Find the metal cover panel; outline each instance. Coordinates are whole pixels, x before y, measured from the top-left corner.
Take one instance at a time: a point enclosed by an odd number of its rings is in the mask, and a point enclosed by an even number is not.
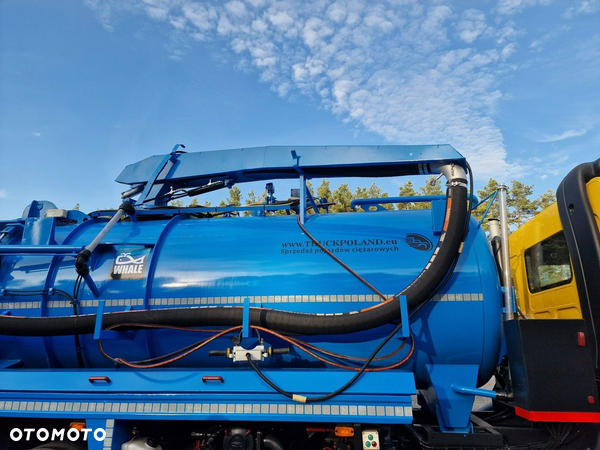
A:
[[[167,178],[171,181],[178,180],[188,180],[187,186],[199,185],[220,178],[227,177],[237,182],[254,181],[281,178],[297,178],[296,161],[291,155],[294,150],[299,157],[299,166],[311,177],[364,176],[373,177],[420,173],[417,165],[438,162],[454,162],[464,166],[464,159],[451,145],[416,145],[414,146],[290,146],[245,148],[180,154]],[[159,164],[164,160],[165,155],[156,155],[127,166],[117,178],[117,182],[127,184],[143,183],[149,180]],[[354,171],[347,169],[354,167]]]

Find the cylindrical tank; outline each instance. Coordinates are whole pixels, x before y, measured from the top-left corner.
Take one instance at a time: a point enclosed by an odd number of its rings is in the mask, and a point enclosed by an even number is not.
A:
[[[197,218],[180,215],[171,218],[118,222],[90,259],[91,276],[102,293],[98,299],[83,284],[79,296],[78,314],[95,314],[100,300],[105,300],[105,312],[148,309],[240,306],[247,297],[251,305],[296,312],[329,313],[352,311],[375,305],[382,301],[376,294],[315,245],[302,231],[292,216]],[[495,263],[483,231],[472,221],[462,254],[449,282],[411,318],[411,330],[416,350],[403,370],[414,371],[418,386],[426,384],[426,364],[471,364],[480,366],[480,380],[487,381],[497,363],[501,330],[501,300]],[[401,291],[419,274],[428,261],[438,240],[443,214],[434,209],[308,215],[304,226],[320,243],[381,292],[390,296]],[[73,314],[73,307],[68,300],[57,295],[30,295],[25,291],[52,288],[73,292],[76,276],[74,258],[66,256],[4,256],[0,268],[0,289],[21,294],[0,296],[1,307],[16,316],[63,316]],[[0,336],[0,359],[20,360],[29,368],[78,367],[74,336],[42,337],[14,337]],[[197,333],[172,330],[123,332],[123,338],[102,341],[108,354],[131,360],[141,360],[167,353],[201,339]],[[306,341],[338,353],[366,358],[394,326],[390,325],[362,332],[337,335],[301,337]],[[56,243],[83,246],[92,241],[106,223],[105,219],[91,219],[79,224],[64,224],[53,229]],[[220,366],[228,367],[237,364],[226,358],[208,358],[209,350],[231,348],[230,336],[225,336],[178,362],[179,367]],[[79,336],[85,366],[109,368],[113,364],[102,356],[92,335]],[[321,367],[322,363],[295,349],[291,354],[268,358],[270,367]],[[269,335],[261,335],[267,343],[276,347],[290,346]],[[399,345],[394,338],[380,353],[388,354]],[[397,358],[405,357],[408,347]]]

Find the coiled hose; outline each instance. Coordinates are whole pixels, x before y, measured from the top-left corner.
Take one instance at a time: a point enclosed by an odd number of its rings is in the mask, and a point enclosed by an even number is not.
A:
[[[427,301],[452,270],[462,248],[468,217],[466,179],[453,178],[449,183],[444,223],[438,244],[425,268],[408,286],[395,296],[375,306],[352,312],[333,314],[320,314],[302,313],[260,308],[250,308],[250,324],[289,334],[320,335],[343,334],[362,331],[384,325],[398,319],[400,315],[399,296],[406,295],[409,311],[418,307]],[[242,307],[221,307],[217,308],[189,308],[115,312],[103,314],[102,329],[121,324],[158,324],[183,327],[212,326],[234,326],[242,324],[243,312]],[[94,332],[96,314],[87,315],[54,317],[38,317],[0,316],[0,334],[18,336],[50,336],[90,334]]]

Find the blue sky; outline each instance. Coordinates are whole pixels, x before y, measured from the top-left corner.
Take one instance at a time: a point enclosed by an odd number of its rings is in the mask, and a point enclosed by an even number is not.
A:
[[[189,151],[270,145],[401,144],[450,143],[470,160],[480,188],[491,176],[501,181],[519,180],[535,185],[536,194],[555,188],[568,170],[579,163],[600,157],[600,0],[399,1],[355,1],[233,0],[228,2],[180,0],[66,0],[62,1],[2,0],[0,10],[0,219],[19,217],[30,200],[49,200],[66,209],[79,203],[84,211],[117,206],[123,188],[113,181],[125,165],[153,154],[167,154],[175,143],[185,143]],[[378,183],[391,195],[397,194],[397,180]]]

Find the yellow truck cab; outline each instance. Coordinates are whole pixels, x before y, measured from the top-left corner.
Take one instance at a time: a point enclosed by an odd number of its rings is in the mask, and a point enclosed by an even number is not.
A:
[[[600,422],[600,410],[597,381],[600,367],[600,160],[576,166],[563,180],[557,190],[557,201],[509,236],[510,274],[504,274],[507,281],[512,277],[515,294],[516,315],[506,308],[508,318],[504,325],[516,414],[531,421]]]
[[[510,235],[510,262],[515,290],[516,305],[520,313],[529,319],[581,319],[581,309],[568,248],[560,220],[557,206],[555,202]]]
[[[574,274],[572,260],[559,213],[557,203],[554,203],[511,234],[509,239],[511,268],[515,290],[516,304],[520,313],[530,319],[582,319],[582,313],[576,278]],[[600,178],[593,178],[586,185],[587,195],[597,227],[600,231]]]

